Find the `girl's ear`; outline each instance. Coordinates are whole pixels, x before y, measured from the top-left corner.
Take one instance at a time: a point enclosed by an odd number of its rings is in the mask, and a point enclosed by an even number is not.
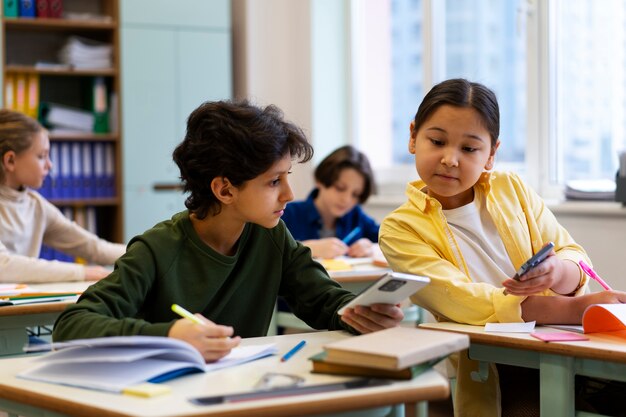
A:
[[[211,182],[211,189],[214,194],[219,201],[224,204],[230,204],[234,197],[233,189],[235,188],[226,177],[215,177]]]
[[[498,148],[500,145],[500,141],[498,140],[495,145],[491,148],[490,155],[485,165],[484,170],[488,171],[492,170],[495,164],[495,158],[496,152]]]
[[[5,153],[2,157],[2,163],[4,167],[5,170],[12,172],[14,168],[15,164],[16,153],[14,151],[10,150]]]
[[[408,149],[411,154],[415,154],[416,149],[416,134],[414,131],[415,124],[413,120],[410,124],[410,137],[408,145]]]

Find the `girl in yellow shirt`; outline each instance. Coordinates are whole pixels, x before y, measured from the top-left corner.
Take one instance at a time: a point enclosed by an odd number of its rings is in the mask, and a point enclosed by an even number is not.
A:
[[[626,302],[626,293],[615,291],[587,294],[587,278],[578,265],[579,260],[590,262],[585,252],[559,223],[538,195],[524,184],[517,175],[492,171],[499,145],[499,107],[494,93],[483,85],[462,79],[451,79],[434,86],[424,98],[410,127],[409,152],[415,156],[415,164],[420,180],[408,184],[406,193],[409,200],[385,218],[381,226],[379,243],[392,269],[430,277],[432,283],[411,297],[413,302],[429,310],[437,320],[479,325],[491,322],[518,322],[535,320],[538,324],[561,323],[581,324],[583,310],[590,304]],[[467,416],[500,415],[500,391],[495,368],[486,383],[473,382],[469,376],[471,371],[477,370],[477,363],[461,356],[457,368],[456,414]],[[549,241],[555,242],[555,249],[546,260],[517,280],[511,279],[519,267]]]

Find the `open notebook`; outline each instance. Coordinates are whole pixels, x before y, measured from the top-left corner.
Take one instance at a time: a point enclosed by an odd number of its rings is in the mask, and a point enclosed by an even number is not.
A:
[[[207,372],[236,365],[277,353],[275,344],[238,347],[232,350],[230,354],[216,362],[207,364],[198,351],[186,342],[166,337],[146,336],[120,336],[77,340],[52,344],[55,350],[34,360],[34,366],[18,374],[20,378],[86,388],[115,392],[121,392],[124,388],[146,382],[160,382],[191,372]]]
[[[582,333],[589,333],[622,332],[626,337],[626,304],[596,304],[588,306],[583,315],[582,325],[548,325],[550,327]]]

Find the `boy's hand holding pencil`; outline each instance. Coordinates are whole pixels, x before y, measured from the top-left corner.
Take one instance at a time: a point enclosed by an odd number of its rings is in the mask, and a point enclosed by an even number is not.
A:
[[[214,362],[229,354],[231,350],[240,344],[241,338],[238,336],[233,337],[234,331],[232,327],[220,325],[216,324],[199,314],[194,315],[178,305],[174,304],[171,309],[183,318],[176,321],[170,329],[168,336],[182,340],[194,346],[202,355],[206,362]]]

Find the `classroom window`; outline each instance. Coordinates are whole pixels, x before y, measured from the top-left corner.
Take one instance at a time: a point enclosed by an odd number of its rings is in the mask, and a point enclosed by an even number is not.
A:
[[[589,0],[517,0],[505,1],[483,0],[360,0],[351,2],[352,23],[353,71],[356,93],[353,97],[355,143],[368,152],[381,183],[405,182],[415,177],[412,157],[407,150],[409,125],[425,92],[434,84],[447,78],[462,77],[485,84],[497,93],[501,112],[500,146],[496,168],[518,172],[546,197],[560,197],[564,182],[575,179],[612,179],[617,169],[617,152],[626,147],[626,0],[608,0],[604,2]],[[391,111],[381,109],[383,103],[390,103]],[[373,48],[370,39],[383,39]],[[381,187],[394,190],[402,188]]]

